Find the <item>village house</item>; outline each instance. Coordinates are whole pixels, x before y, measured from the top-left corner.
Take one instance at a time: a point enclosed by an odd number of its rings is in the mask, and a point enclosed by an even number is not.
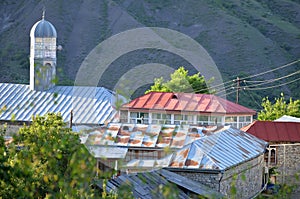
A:
[[[74,126],[74,130],[86,129],[81,139],[89,151],[97,160],[97,167],[103,170],[115,170],[123,173],[132,173],[164,168],[183,177],[205,185],[216,191],[229,197],[232,185],[236,187],[238,197],[249,198],[259,192],[264,181],[264,166],[263,155],[267,143],[236,129],[225,125],[229,125],[239,128],[252,122],[255,111],[213,95],[204,94],[152,92],[137,98],[122,106],[120,110],[120,123],[108,123],[114,119],[117,112],[114,108],[115,93],[102,87],[68,86],[57,86],[56,69],[57,34],[53,25],[47,21],[43,15],[42,19],[34,24],[30,32],[30,85],[5,83],[0,83],[0,123],[8,123],[8,131],[14,133],[24,123],[30,123],[34,115],[43,115],[49,112],[60,113],[65,121]]]
[[[256,121],[251,124],[242,128],[242,130],[270,143],[266,151],[265,158],[265,162],[269,169],[274,168],[277,173],[276,175],[271,175],[271,181],[281,184],[298,184],[299,188],[300,181],[299,177],[300,173],[300,122],[294,122],[268,121]],[[283,117],[282,120],[286,120],[286,116],[285,119]]]
[[[33,115],[43,115],[49,112],[59,113],[63,116],[64,121],[74,125],[96,125],[103,124],[110,121],[114,118],[116,111],[113,107],[115,99],[115,93],[105,88],[101,87],[71,86],[57,86],[56,67],[56,54],[57,48],[56,41],[57,35],[55,27],[49,21],[45,20],[43,15],[42,19],[34,24],[30,32],[30,85],[20,84],[0,83],[0,120],[1,124],[8,123],[7,133],[9,134],[17,132],[19,127],[26,123],[30,123]]]
[[[256,112],[253,110],[229,101],[214,95],[204,94],[160,92],[150,92],[131,101],[123,105],[120,109],[120,122],[125,123],[163,124],[179,124],[212,125],[230,125],[236,128],[240,128],[251,123]]]
[[[145,172],[158,169],[163,168],[205,185],[216,191],[227,196],[233,195],[230,190],[234,185],[237,190],[236,196],[240,198],[247,198],[252,197],[261,191],[262,187],[266,182],[265,175],[265,171],[264,154],[267,143],[251,135],[229,126],[208,126],[157,124],[132,124],[110,123],[107,128],[98,129],[90,132],[85,144],[90,153],[97,159],[97,167],[101,170],[108,171],[113,169],[122,172],[120,174]]]

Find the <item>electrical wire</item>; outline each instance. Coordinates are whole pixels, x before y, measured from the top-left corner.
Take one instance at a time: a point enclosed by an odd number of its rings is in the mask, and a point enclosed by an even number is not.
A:
[[[267,81],[265,80],[243,80],[244,82],[247,81],[249,83],[259,83]]]
[[[299,58],[298,60],[296,60],[292,62],[286,64],[270,70],[256,74],[248,76],[249,77],[240,78],[240,80],[243,80],[255,77],[271,72],[287,67],[299,62],[300,60]]]
[[[280,81],[279,80],[287,78],[300,73],[300,70],[297,71],[292,73],[278,78],[267,80],[266,80],[263,82],[258,84],[245,86],[244,88],[252,87],[256,87],[262,85],[271,83],[276,81]],[[246,80],[244,80],[244,83],[249,82]]]
[[[235,80],[230,80],[220,84],[209,87],[206,89],[194,90],[195,93],[201,93],[201,91],[207,91],[207,89],[211,90],[212,89],[216,89],[216,90],[220,89],[222,91],[216,91],[216,93],[221,92],[226,92],[226,90],[230,87],[232,87],[232,83],[229,87],[227,84],[235,82],[237,80],[233,79]],[[245,80],[250,78],[255,77],[271,72],[281,69],[294,64],[300,62],[300,59],[297,60],[284,65],[278,67],[274,69],[269,70],[264,72],[253,75],[248,76],[240,79],[241,80]],[[264,81],[254,81],[246,80],[249,82],[256,82],[260,83],[261,82],[266,82]],[[217,88],[220,87],[222,88]]]
[[[277,85],[267,87],[257,88],[244,88],[247,90],[264,90],[272,88],[281,87],[281,86],[289,84],[294,82],[300,80],[300,78],[296,78],[298,79],[295,79],[291,81],[287,82]]]
[[[243,90],[247,91],[244,93],[247,93],[255,103],[256,105],[257,103],[258,107],[262,108],[261,104],[256,101],[258,100],[255,100],[255,99],[249,90],[245,89]],[[245,84],[246,84],[246,83],[245,82]]]
[[[209,87],[206,89],[194,90],[194,92],[199,93],[202,91],[206,91],[208,88],[210,90],[216,88],[216,90],[219,86],[220,87],[222,88],[218,88],[221,89],[223,88],[220,86],[223,86],[229,83],[232,83],[232,80],[225,82],[220,84]]]
[[[227,91],[231,90],[235,88],[233,84],[229,85],[223,89],[218,91],[215,91],[214,95],[215,94],[220,94],[225,92],[229,92]]]
[[[223,97],[231,94],[236,92],[236,90],[235,90],[227,93],[221,94],[223,95],[219,95],[217,96],[223,98]]]

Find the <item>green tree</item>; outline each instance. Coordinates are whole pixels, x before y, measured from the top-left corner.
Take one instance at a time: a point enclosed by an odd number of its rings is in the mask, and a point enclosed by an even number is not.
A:
[[[163,77],[157,78],[154,79],[154,85],[152,85],[150,89],[145,92],[146,93],[153,92],[151,91],[168,92],[178,92],[197,93],[210,93],[207,84],[211,83],[214,79],[210,79],[206,84],[205,79],[200,73],[199,73],[189,76],[188,74],[188,70],[185,70],[184,67],[180,67],[169,76],[171,77],[170,81],[164,81]]]
[[[9,166],[8,154],[8,150],[5,144],[5,141],[3,136],[5,135],[5,128],[1,128],[0,131],[0,198],[13,198],[12,191],[13,186],[11,181],[10,174],[13,171],[10,165]]]
[[[291,97],[288,102],[285,99],[284,94],[283,96],[282,92],[280,98],[275,98],[275,102],[273,103],[267,98],[269,97],[263,98],[262,104],[263,110],[261,110],[258,114],[258,120],[275,120],[283,116],[283,115],[287,115],[296,117],[300,117],[300,100],[293,100]]]
[[[7,178],[1,181],[0,188],[0,198],[6,196],[13,198],[66,198],[92,197],[93,191],[90,186],[95,173],[95,160],[88,152],[84,146],[80,143],[79,136],[71,131],[63,121],[61,115],[48,113],[45,117],[36,116],[30,126],[25,126],[19,130],[18,134],[14,138],[13,144],[9,147],[7,152],[8,156],[7,160],[0,160],[5,163],[8,171]],[[2,140],[1,143],[1,150],[3,147]]]

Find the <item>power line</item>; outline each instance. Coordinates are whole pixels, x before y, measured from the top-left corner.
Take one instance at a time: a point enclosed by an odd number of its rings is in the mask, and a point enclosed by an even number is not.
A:
[[[292,62],[286,64],[278,67],[274,69],[273,69],[263,72],[256,74],[246,77],[242,78],[242,80],[244,80],[250,78],[256,77],[264,74],[278,70],[294,64],[299,62],[300,60],[299,58],[298,60],[296,60]]]
[[[247,90],[247,89],[243,89],[247,92],[244,93],[247,93],[258,106],[258,107],[262,107],[260,103],[258,103],[250,92],[250,91]],[[245,83],[247,86],[246,82]]]
[[[249,83],[259,83],[267,81],[265,80],[244,80],[244,82],[247,81]]]
[[[255,81],[245,80],[247,79],[255,77],[271,72],[287,67],[296,63],[300,62],[300,59],[294,61],[278,67],[274,69],[269,70],[267,71],[252,75],[246,77],[240,78],[240,81],[257,82],[266,82],[264,81]],[[206,89],[195,90],[193,91],[197,93],[203,91],[207,91],[207,89],[214,89],[214,88],[218,89],[222,89],[221,92],[226,92],[226,89],[228,89],[228,84],[226,87],[225,85],[233,82],[237,80],[230,80],[223,83],[209,87]],[[224,89],[221,87],[222,85],[224,88]],[[220,87],[222,88],[217,88]],[[216,93],[218,93],[217,91]]]
[[[233,84],[227,86],[222,90],[216,91],[215,94],[219,94],[227,92],[230,90],[234,89],[235,88]]]
[[[297,78],[297,79],[287,82],[277,85],[267,87],[257,88],[244,88],[247,90],[266,90],[267,89],[279,87],[284,85],[292,83],[296,81],[300,80],[300,78]]]
[[[256,87],[262,85],[271,83],[279,80],[284,79],[289,77],[300,73],[300,70],[297,71],[292,73],[278,78],[267,80],[266,80],[261,83],[253,85],[248,85],[243,88]],[[250,81],[244,80],[244,84],[245,83]]]
[[[253,88],[249,88],[251,87],[255,87],[273,82],[283,79],[287,78],[296,74],[300,73],[300,70],[284,76],[282,77],[277,78],[268,80],[260,81],[259,81],[260,83],[259,84],[251,85],[246,85],[245,87],[241,87],[240,84],[242,82],[246,83],[251,81],[245,80],[252,77],[254,77],[265,74],[269,72],[270,72],[281,69],[294,64],[300,61],[300,59],[290,63],[280,66],[274,69],[269,70],[264,72],[246,77],[242,78],[237,77],[237,79],[232,81],[235,82],[236,82],[236,87],[231,87],[234,89],[236,89],[236,91],[228,92],[230,93],[225,93],[219,96],[223,96],[228,95],[234,92],[236,92],[236,103],[240,102],[239,101],[239,93],[242,88],[245,90],[248,88],[248,90],[256,90]],[[271,87],[272,88],[277,87],[290,83],[295,82],[293,81],[289,81],[291,82],[284,83],[280,85],[274,86]],[[227,92],[228,87],[223,90],[223,91],[217,93]],[[252,99],[254,99],[252,95],[249,94]],[[262,90],[263,88],[259,88],[261,89],[256,89],[258,90]],[[264,88],[267,89],[270,88],[268,87]],[[256,101],[255,102],[258,104]]]
[[[228,95],[236,92],[234,89],[233,91],[226,93],[223,94],[218,96],[218,97],[222,97],[221,98]]]
[[[221,96],[225,96],[232,93],[237,92],[234,90],[229,91],[231,90],[229,90],[221,93],[219,93],[213,95]]]
[[[226,91],[230,90],[229,87],[219,92],[216,93],[221,94],[219,97],[222,97],[233,93],[236,92],[236,103],[240,102],[239,101],[239,93],[241,89],[246,90],[247,90],[247,94],[251,97],[254,102],[261,107],[261,106],[254,98],[249,91],[250,90],[260,90],[277,87],[283,86],[283,85],[295,82],[296,81],[300,78],[284,83],[281,84],[268,87],[260,88],[253,88],[251,87],[256,87],[261,85],[270,83],[283,79],[287,78],[296,74],[300,73],[300,70],[290,74],[277,78],[269,80],[266,80],[261,83],[252,85],[248,85],[247,82],[248,82],[247,80],[241,81],[242,80],[237,77],[237,79],[232,81],[236,81],[237,83],[236,87],[231,87],[231,89],[236,89],[233,91],[229,92]],[[242,82],[246,85],[242,87],[240,85],[240,82]],[[222,94],[220,93],[226,92],[228,93],[226,93]]]
[[[209,87],[206,89],[194,90],[194,92],[198,92],[205,91],[208,89],[212,89],[223,86],[229,83],[232,83],[232,80],[226,82],[213,86]],[[222,89],[221,87],[220,89]]]

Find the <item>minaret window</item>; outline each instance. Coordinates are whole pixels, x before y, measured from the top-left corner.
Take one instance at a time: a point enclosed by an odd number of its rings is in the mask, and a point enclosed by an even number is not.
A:
[[[56,39],[54,38],[36,38],[35,41],[35,57],[38,58],[42,58],[47,57],[52,58],[56,58]]]

